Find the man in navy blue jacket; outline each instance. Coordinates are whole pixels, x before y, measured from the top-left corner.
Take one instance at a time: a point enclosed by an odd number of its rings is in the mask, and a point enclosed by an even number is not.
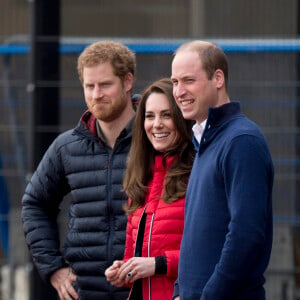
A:
[[[86,104],[88,108],[75,128],[59,135],[48,149],[28,185],[22,200],[22,220],[27,243],[34,262],[42,278],[50,282],[57,291],[61,299],[68,300],[75,299],[88,300],[111,299],[118,300],[127,299],[129,289],[112,287],[106,280],[104,272],[115,260],[123,258],[125,244],[126,216],[122,208],[123,204],[127,202],[127,198],[122,189],[123,176],[126,166],[126,159],[131,143],[133,118],[135,114],[131,97],[136,65],[135,55],[125,46],[115,42],[103,41],[89,45],[78,58],[78,72],[83,88]],[[71,195],[68,230],[63,248],[60,247],[58,226],[56,221],[60,205],[67,193]]]
[[[193,41],[180,46],[176,52],[172,64],[172,76],[174,96],[185,118],[195,120],[194,130],[194,140],[197,151],[189,181],[186,197],[185,222],[179,264],[179,272],[174,293],[175,299],[192,300],[265,300],[264,273],[269,261],[272,244],[272,190],[274,173],[272,159],[264,137],[259,127],[241,113],[239,103],[231,102],[227,93],[228,67],[227,59],[223,51],[213,43],[202,41]]]

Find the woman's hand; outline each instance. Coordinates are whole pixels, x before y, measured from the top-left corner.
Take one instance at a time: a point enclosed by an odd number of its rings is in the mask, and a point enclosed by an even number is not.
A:
[[[105,270],[105,275],[108,282],[117,287],[120,287],[125,285],[125,281],[124,280],[120,280],[118,273],[120,268],[124,263],[125,262],[116,260],[110,267]]]
[[[125,284],[132,283],[138,279],[153,276],[155,273],[155,257],[133,257],[130,259],[121,266],[118,271],[118,276],[119,280],[125,282]]]

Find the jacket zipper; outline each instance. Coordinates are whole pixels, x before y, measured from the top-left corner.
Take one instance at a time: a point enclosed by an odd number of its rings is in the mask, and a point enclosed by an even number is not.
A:
[[[112,193],[111,192],[112,188],[111,184],[112,170],[111,165],[113,157],[115,156],[116,150],[119,145],[119,143],[117,139],[114,148],[109,151],[106,146],[105,146],[107,153],[108,151],[107,173],[107,204],[108,220],[109,226],[108,247],[108,253],[107,257],[111,265],[113,263],[112,258],[112,254],[111,256],[112,251],[113,239],[112,234],[114,233],[113,226],[114,218],[111,217],[111,213],[112,209],[111,210],[112,201],[111,197]],[[101,142],[100,137],[99,140]]]
[[[140,223],[141,225],[142,216],[139,221],[139,223],[137,231],[137,235],[138,237],[138,233],[140,229]],[[133,286],[130,290],[128,298],[128,300],[131,300],[130,296],[131,297]],[[145,206],[141,215],[143,216],[144,212],[145,214],[146,207],[147,206]],[[135,242],[134,253],[136,252],[136,244]]]
[[[108,240],[108,249],[107,247],[108,252],[107,256],[110,263],[112,263],[112,254],[111,256],[112,251],[113,237],[112,238],[113,230],[113,219],[111,216],[111,201],[112,203],[111,194],[111,167],[110,167],[113,154],[112,152],[109,154],[107,166],[107,205],[108,221],[109,225]]]
[[[149,233],[148,246],[148,257],[150,257],[150,251],[151,241],[152,231],[154,219],[155,214],[153,212],[151,220]],[[149,300],[151,300],[151,278],[149,275],[148,279],[149,293]]]

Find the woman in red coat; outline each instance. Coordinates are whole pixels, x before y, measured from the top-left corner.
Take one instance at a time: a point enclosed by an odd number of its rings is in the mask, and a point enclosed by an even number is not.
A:
[[[135,121],[131,148],[129,154],[126,174],[124,180],[124,188],[129,198],[129,204],[126,208],[128,218],[125,253],[123,261],[116,261],[105,272],[108,281],[113,285],[118,286],[127,285],[132,286],[129,299],[158,300],[172,299],[174,284],[177,277],[179,253],[183,230],[185,193],[193,159],[194,150],[191,138],[191,123],[184,119],[172,95],[172,82],[168,79],[161,79],[150,85],[144,92],[140,101]]]

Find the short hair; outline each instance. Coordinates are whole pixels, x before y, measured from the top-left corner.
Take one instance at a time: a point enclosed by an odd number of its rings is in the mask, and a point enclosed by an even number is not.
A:
[[[216,70],[219,69],[223,72],[225,80],[225,85],[227,90],[228,82],[228,61],[227,57],[221,48],[215,44],[211,42],[196,40],[197,41],[188,42],[181,45],[175,52],[174,56],[179,53],[185,51],[189,51],[198,53],[203,68],[206,73],[209,80],[211,80]]]
[[[123,80],[126,75],[130,73],[135,77],[136,65],[136,59],[135,55],[129,48],[122,44],[117,42],[111,41],[99,41],[87,46],[78,58],[77,65],[77,69],[80,81],[83,82],[83,71],[84,67],[92,67],[97,65],[101,63],[110,62],[112,66],[114,73],[118,77]]]

